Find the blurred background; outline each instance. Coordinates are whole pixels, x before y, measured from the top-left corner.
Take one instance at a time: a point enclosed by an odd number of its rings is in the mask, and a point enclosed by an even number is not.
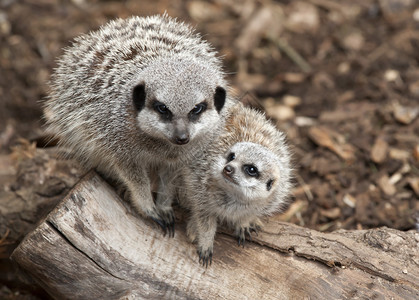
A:
[[[10,166],[17,163],[13,153],[19,145],[35,147],[32,141],[42,135],[42,112],[40,102],[47,94],[47,83],[58,58],[74,37],[95,29],[111,19],[135,15],[168,14],[193,25],[214,47],[223,58],[226,73],[234,93],[247,104],[262,110],[286,133],[294,151],[295,185],[292,198],[293,202],[285,213],[274,218],[323,231],[342,229],[362,229],[386,226],[402,230],[414,229],[419,207],[419,0],[309,0],[305,1],[239,0],[188,1],[172,0],[133,1],[85,0],[0,0],[0,186],[6,187],[5,180],[16,174]],[[4,232],[0,232],[0,245],[3,240]]]

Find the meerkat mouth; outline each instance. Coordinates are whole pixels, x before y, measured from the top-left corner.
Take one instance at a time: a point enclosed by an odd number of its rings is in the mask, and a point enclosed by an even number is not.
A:
[[[236,185],[237,185],[237,182],[234,180],[235,179],[229,176],[223,172],[222,173],[223,177],[227,182],[232,183]]]

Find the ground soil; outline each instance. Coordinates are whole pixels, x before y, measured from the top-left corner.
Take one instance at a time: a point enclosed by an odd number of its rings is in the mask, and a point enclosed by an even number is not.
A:
[[[155,0],[151,1],[49,0],[0,0],[0,154],[8,155],[23,139],[29,141],[43,135],[40,102],[47,94],[47,82],[63,47],[68,46],[76,35],[96,29],[109,19],[166,12],[193,25],[223,56],[226,73],[236,94],[243,102],[264,110],[287,135],[294,152],[295,186],[289,210],[275,218],[323,231],[342,229],[361,229],[385,226],[401,230],[414,229],[419,216],[419,2],[412,0],[348,0],[266,1],[246,0],[181,1]],[[0,295],[12,299],[37,299],[46,295],[27,287],[12,286],[0,284]],[[0,241],[5,242],[5,232],[0,232]]]

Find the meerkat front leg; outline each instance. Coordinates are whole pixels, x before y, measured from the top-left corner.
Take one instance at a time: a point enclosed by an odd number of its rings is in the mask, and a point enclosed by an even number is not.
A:
[[[263,224],[258,217],[253,217],[253,218],[242,220],[243,221],[237,223],[235,227],[235,234],[237,237],[239,247],[241,244],[244,248],[244,244],[246,239],[246,236],[249,241],[251,241],[251,234],[253,233],[257,234],[257,233],[261,228]]]
[[[197,244],[197,253],[199,257],[199,264],[201,261],[203,266],[208,267],[208,264],[212,265],[213,248],[214,238],[216,233],[217,225],[217,219],[215,216],[211,216],[205,215],[195,211],[192,211],[192,215],[190,220],[187,225],[187,232],[188,236],[191,240]]]
[[[137,212],[146,217],[150,218],[154,221],[163,229],[165,234],[169,225],[162,217],[159,213],[153,200],[151,189],[151,184],[150,180],[149,175],[146,169],[133,164],[129,167],[125,166],[116,170],[118,176],[121,180],[126,186],[130,195],[130,199],[133,206]]]
[[[157,193],[155,205],[158,213],[165,223],[167,227],[170,237],[174,237],[175,226],[175,222],[174,213],[172,206],[173,200],[176,195],[176,189],[174,181],[172,172],[169,170],[162,170],[159,174]]]

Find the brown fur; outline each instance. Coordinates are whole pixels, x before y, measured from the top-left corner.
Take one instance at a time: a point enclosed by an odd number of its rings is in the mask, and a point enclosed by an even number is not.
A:
[[[136,17],[113,20],[96,31],[77,37],[58,62],[58,66],[51,78],[49,97],[44,104],[44,112],[49,130],[60,138],[62,144],[71,149],[73,154],[88,168],[95,168],[107,177],[114,178],[128,190],[133,205],[140,214],[150,217],[165,229],[173,227],[173,213],[163,192],[158,193],[156,203],[152,199],[149,174],[153,171],[162,176],[161,191],[165,190],[167,170],[183,164],[189,160],[215,136],[224,119],[224,102],[227,107],[232,100],[224,93],[227,87],[219,60],[210,45],[204,41],[188,26],[165,15],[142,18]],[[206,103],[205,111],[191,117],[194,111],[202,102]],[[167,109],[170,113],[165,115],[156,105],[157,101]],[[186,137],[183,143],[179,142],[179,136]]]
[[[180,202],[191,210],[191,217],[187,227],[190,239],[196,242],[200,259],[206,265],[211,261],[214,238],[218,222],[224,222],[234,228],[240,244],[244,243],[246,236],[250,236],[252,231],[257,231],[262,224],[259,218],[280,210],[286,203],[290,188],[291,167],[289,151],[283,134],[262,114],[239,103],[229,110],[229,115],[220,136],[192,163],[183,170],[180,182],[177,182]],[[257,167],[257,176],[250,176],[247,172],[249,166]],[[234,171],[231,175],[225,176],[227,166]],[[233,160],[228,161],[231,153],[235,154]]]

